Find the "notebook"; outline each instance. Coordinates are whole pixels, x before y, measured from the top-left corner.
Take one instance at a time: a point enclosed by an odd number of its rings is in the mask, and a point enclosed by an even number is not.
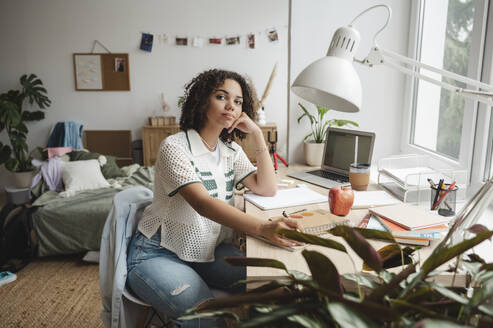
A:
[[[326,202],[328,202],[328,196],[323,195],[316,192],[307,187],[299,187],[295,188],[285,189],[278,190],[275,196],[269,197],[262,196],[251,193],[244,194],[244,198],[263,210],[267,210],[281,208]]]
[[[353,204],[352,209],[358,209],[367,208],[375,206],[384,206],[396,204],[401,203],[401,201],[394,197],[390,194],[385,191],[381,190],[375,191],[354,191],[354,200]]]
[[[405,244],[425,246],[429,246],[431,239],[440,239],[440,233],[432,234],[424,234],[412,231],[407,231],[393,230],[389,225],[384,222],[384,219],[380,219],[375,215],[370,214],[365,217],[366,221],[363,225],[360,222],[359,228],[363,228],[384,231],[390,232],[394,238],[398,243]]]
[[[307,211],[290,215],[288,217],[295,220],[299,220],[299,224],[303,227],[305,233],[317,235],[321,234],[326,233],[326,231],[338,225],[343,224],[349,224],[350,220],[346,217],[343,217],[332,214],[329,211],[321,209],[317,209],[312,211]],[[270,220],[281,218],[283,216],[278,216],[276,217],[270,218]]]
[[[391,222],[396,224],[408,230],[417,230],[423,228],[442,225],[443,224],[448,224],[450,218],[445,217],[434,214],[422,208],[403,203],[401,204],[371,208],[368,211],[386,219]]]
[[[402,237],[427,238],[425,239],[440,239],[442,236],[441,232],[431,229],[406,230],[400,226],[393,223],[385,219],[375,215],[371,215],[371,219],[376,221],[387,230],[392,233],[393,236]]]

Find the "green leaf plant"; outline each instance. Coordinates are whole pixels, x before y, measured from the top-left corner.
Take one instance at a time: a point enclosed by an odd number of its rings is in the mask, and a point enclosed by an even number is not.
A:
[[[302,114],[298,117],[297,122],[299,123],[306,116],[310,122],[311,126],[311,133],[305,136],[304,140],[311,138],[313,139],[315,143],[324,143],[326,136],[326,132],[329,127],[342,127],[348,125],[359,126],[356,122],[348,120],[342,120],[336,119],[324,120],[324,117],[330,109],[320,106],[316,105],[317,111],[316,115],[311,114],[300,102],[298,104],[302,111]]]
[[[401,247],[389,233],[374,230],[353,228],[348,226],[338,226],[326,231],[335,236],[342,237],[346,243],[364,262],[362,271],[354,268],[355,273],[339,274],[335,264],[320,252],[305,249],[301,252],[310,270],[311,276],[287,268],[282,262],[274,259],[231,257],[224,259],[232,266],[270,267],[285,271],[286,277],[282,279],[272,280],[261,286],[242,294],[208,301],[188,311],[184,319],[217,316],[232,317],[237,327],[471,327],[493,327],[493,263],[487,263],[476,254],[470,254],[463,262],[471,278],[465,287],[446,287],[431,279],[435,275],[446,270],[442,265],[452,259],[460,257],[467,251],[493,236],[493,232],[482,226],[476,225],[468,229],[472,237],[454,245],[448,245],[444,239],[434,250],[433,254],[422,263],[416,262],[414,253],[419,247]],[[278,230],[280,234],[287,238],[332,249],[348,254],[346,246],[336,241],[292,230]],[[388,241],[388,245],[376,251],[367,239]],[[245,310],[242,316],[233,315],[230,309],[239,305]],[[358,288],[344,288],[355,282]],[[259,281],[241,281],[247,284]]]
[[[12,172],[23,172],[32,170],[31,157],[28,150],[27,139],[28,130],[26,122],[42,120],[45,116],[44,112],[39,110],[33,111],[23,110],[23,105],[26,101],[31,105],[35,103],[41,109],[45,109],[51,105],[51,101],[47,96],[47,92],[43,85],[41,80],[35,74],[23,75],[20,77],[21,90],[9,90],[8,92],[0,94],[0,134],[5,128],[11,145],[0,143],[0,165],[5,165],[6,169]]]

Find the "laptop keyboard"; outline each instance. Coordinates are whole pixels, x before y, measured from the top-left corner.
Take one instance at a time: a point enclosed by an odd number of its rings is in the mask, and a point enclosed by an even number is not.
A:
[[[307,172],[307,173],[311,174],[325,178],[343,183],[349,182],[349,178],[345,176],[337,174],[322,170],[313,170],[315,171],[311,171]]]

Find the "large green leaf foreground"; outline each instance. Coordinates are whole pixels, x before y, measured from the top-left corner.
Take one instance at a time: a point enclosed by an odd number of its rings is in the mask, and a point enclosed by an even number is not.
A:
[[[393,240],[391,235],[372,230],[362,230],[340,225],[328,231],[335,236],[340,236],[364,262],[363,269],[375,271],[375,279],[371,279],[357,269],[355,273],[340,275],[331,260],[319,252],[303,249],[302,254],[311,272],[311,277],[300,272],[288,270],[282,262],[273,259],[230,257],[225,260],[233,266],[249,266],[277,268],[286,271],[286,278],[279,280],[273,280],[244,294],[208,301],[191,310],[183,319],[216,316],[229,316],[240,327],[432,327],[459,327],[470,326],[493,327],[493,305],[491,301],[493,294],[493,263],[487,263],[475,253],[463,258],[464,252],[492,237],[493,232],[480,225],[475,225],[469,229],[472,237],[452,246],[441,243],[430,257],[418,267],[412,255],[417,248],[402,247]],[[447,288],[436,283],[430,278],[437,273],[439,267],[455,258],[449,270],[456,271],[460,258],[462,266],[467,268],[472,282],[465,288]],[[334,249],[346,253],[346,247],[338,242],[291,230],[279,230],[280,234],[290,239]],[[374,249],[366,239],[386,240],[391,243],[379,250]],[[239,306],[246,307],[248,315],[241,319],[237,314],[227,310]],[[344,290],[342,280],[353,280],[358,288],[354,291]],[[402,270],[396,274],[386,269],[402,265]]]

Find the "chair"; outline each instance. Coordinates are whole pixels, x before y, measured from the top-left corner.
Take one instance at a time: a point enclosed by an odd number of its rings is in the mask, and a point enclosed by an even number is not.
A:
[[[100,283],[103,305],[101,317],[106,327],[124,327],[138,325],[142,327],[149,327],[157,315],[163,327],[168,327],[173,322],[167,318],[162,318],[157,311],[130,292],[126,285],[127,266],[126,259],[128,246],[146,206],[151,203],[153,195],[152,191],[142,186],[138,186],[121,191],[115,195],[112,209],[105,223],[101,242],[99,271],[100,275]],[[213,290],[213,294],[216,298],[219,291]],[[142,317],[142,306],[146,311]],[[149,319],[149,310],[153,311]]]
[[[161,327],[168,327],[168,326],[173,323],[171,321],[166,319],[166,318],[163,319],[155,309],[149,304],[144,302],[135,296],[128,290],[127,286],[126,285],[123,291],[123,297],[130,301],[142,306],[146,307],[146,311],[145,311],[141,321],[141,322],[145,324],[141,326],[145,328],[150,326],[150,324],[156,315],[159,319],[162,325]],[[147,320],[149,310],[152,311],[150,316]]]

